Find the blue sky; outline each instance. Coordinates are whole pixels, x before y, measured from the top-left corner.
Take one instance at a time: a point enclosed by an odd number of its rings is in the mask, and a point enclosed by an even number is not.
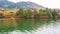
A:
[[[40,5],[50,8],[60,8],[60,0],[8,0],[16,3],[22,1],[29,1],[34,2]]]

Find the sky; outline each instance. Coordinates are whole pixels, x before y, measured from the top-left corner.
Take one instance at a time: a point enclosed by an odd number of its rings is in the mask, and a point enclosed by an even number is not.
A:
[[[45,7],[52,8],[60,8],[60,0],[8,0],[16,3],[18,2],[25,1],[27,2],[28,1],[36,3]]]

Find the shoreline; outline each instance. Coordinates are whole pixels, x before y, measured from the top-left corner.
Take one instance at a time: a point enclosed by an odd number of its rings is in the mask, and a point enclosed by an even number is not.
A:
[[[60,16],[51,16],[53,17],[45,16],[24,16],[26,17],[22,16],[16,16],[14,17],[0,17],[0,19],[23,19],[21,18],[26,19],[44,19],[55,18],[59,19],[60,17]]]

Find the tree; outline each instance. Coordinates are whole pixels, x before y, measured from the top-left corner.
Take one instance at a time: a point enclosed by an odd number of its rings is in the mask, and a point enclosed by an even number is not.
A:
[[[22,9],[18,9],[20,10],[16,12],[15,16],[18,16],[23,15],[23,11],[25,11],[21,8]]]
[[[47,8],[46,8],[45,12],[46,11],[48,16],[51,17],[52,17],[52,10]]]
[[[26,16],[30,18],[32,15],[32,10],[30,9],[28,9],[26,13]]]
[[[39,12],[40,16],[46,16],[46,10],[40,9]]]
[[[58,17],[58,15],[55,9],[52,11],[52,15],[54,19],[57,15]]]
[[[40,16],[40,15],[38,11],[36,10],[35,9],[33,13],[36,19],[37,18]]]

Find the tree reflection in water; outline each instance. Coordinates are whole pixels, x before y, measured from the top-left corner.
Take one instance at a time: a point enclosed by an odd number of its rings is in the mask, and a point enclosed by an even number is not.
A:
[[[44,24],[48,25],[52,20],[50,19],[1,19],[0,22],[0,33],[3,34],[9,34],[9,32],[12,32],[16,30],[20,30],[22,32],[28,31],[31,32],[32,30],[35,31],[40,27],[43,27]]]

